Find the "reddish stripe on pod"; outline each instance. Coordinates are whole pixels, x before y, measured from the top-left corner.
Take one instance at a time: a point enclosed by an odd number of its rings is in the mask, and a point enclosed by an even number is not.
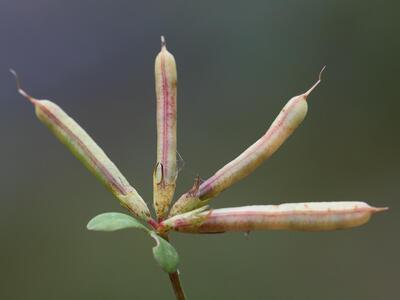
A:
[[[320,216],[324,216],[331,215],[339,213],[344,214],[349,214],[361,212],[377,212],[387,210],[387,208],[375,208],[372,207],[368,208],[364,208],[340,209],[336,209],[338,210],[333,209],[322,211],[299,211],[277,212],[268,212],[270,213],[262,212],[251,211],[233,212],[229,212],[223,213],[216,211],[212,212],[207,220],[217,219],[219,217],[226,217],[224,216],[234,217],[249,216],[247,217],[260,216],[274,217],[289,216],[298,216],[305,215]]]
[[[107,170],[96,157],[93,156],[91,152],[83,142],[83,141],[78,138],[72,131],[63,124],[61,120],[59,120],[55,114],[54,114],[37,100],[34,104],[39,106],[43,113],[50,119],[70,137],[76,142],[90,160],[96,166],[110,183],[114,190],[123,195],[127,195],[129,192],[124,186],[120,185],[116,178]]]
[[[161,35],[161,50],[158,54],[155,61],[155,74],[156,86],[157,108],[157,167],[154,171],[153,176],[153,186],[154,190],[153,197],[153,203],[156,210],[157,217],[161,219],[166,215],[175,190],[176,174],[176,89],[176,69],[175,60],[172,54],[167,51],[165,38]]]
[[[246,173],[241,174],[226,186],[222,186],[216,193],[217,194],[237,181],[245,177],[254,170],[266,159],[276,151],[283,143],[285,139],[279,141],[279,139],[274,141],[274,136],[279,136],[280,133],[284,139],[290,136],[294,130],[300,123],[295,126],[284,128],[284,125],[290,112],[302,101],[306,101],[310,93],[318,86],[321,81],[322,72],[324,71],[325,67],[324,65],[319,74],[318,79],[308,91],[298,96],[293,97],[289,102],[293,101],[289,106],[285,105],[285,106],[265,134],[261,138],[248,148],[238,157],[223,167],[201,185],[196,196],[200,198],[206,199],[213,196],[212,192],[213,192],[214,185],[223,175],[230,176],[235,173],[244,172],[245,166],[238,170],[232,170],[242,162],[245,161],[256,152],[260,152],[261,156],[266,156],[262,161],[256,162],[252,165],[248,165],[249,169]],[[259,150],[265,148],[263,152]],[[275,142],[268,144],[269,141]]]
[[[163,168],[165,173],[163,178],[167,178],[168,169],[168,150],[169,146],[168,139],[168,128],[169,124],[168,119],[170,100],[169,89],[165,66],[165,58],[163,54],[161,56],[161,72],[162,78],[163,100],[163,141],[162,162]],[[165,51],[165,45],[163,45],[163,50],[161,51]]]
[[[117,180],[100,162],[97,158],[92,155],[90,151],[82,141],[55,116],[50,110],[46,108],[46,106],[42,104],[40,100],[34,98],[24,91],[21,87],[19,78],[15,70],[11,69],[10,70],[16,80],[17,88],[19,93],[30,101],[35,107],[39,105],[44,114],[62,129],[65,133],[73,138],[79,145],[95,166],[99,168],[106,178],[108,182],[110,182],[114,190],[123,195],[127,195],[130,191],[125,189],[125,187],[119,184]],[[63,110],[60,108],[61,112]]]
[[[253,206],[232,208],[218,209],[203,213],[197,216],[205,216],[203,223],[195,223],[193,218],[187,217],[175,217],[165,221],[165,224],[177,231],[192,233],[208,233],[232,231],[267,230],[279,229],[296,230],[315,231],[332,230],[359,226],[367,222],[373,213],[387,210],[387,208],[378,208],[372,207],[363,202],[335,202],[331,203],[306,203],[259,206]]]

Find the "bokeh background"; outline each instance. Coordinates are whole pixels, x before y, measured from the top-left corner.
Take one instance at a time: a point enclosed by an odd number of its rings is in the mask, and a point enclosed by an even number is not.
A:
[[[160,34],[166,35],[169,50],[177,57],[179,79],[179,150],[186,165],[179,175],[177,195],[189,188],[197,174],[206,178],[260,137],[289,98],[306,90],[315,81],[322,66],[328,65],[322,83],[309,99],[309,114],[305,122],[278,152],[254,174],[225,192],[213,203],[213,207],[310,201],[365,201],[375,206],[390,206],[390,211],[375,216],[369,224],[352,230],[324,233],[264,232],[202,236],[174,234],[172,238],[181,256],[181,272],[189,299],[394,299],[398,298],[400,241],[399,186],[399,103],[400,3],[395,1],[107,1],[1,0],[0,5],[0,182],[0,299],[174,299],[167,276],[155,265],[150,250],[154,243],[140,232],[127,231],[110,234],[88,232],[84,227],[90,218],[104,211],[123,211],[117,202],[35,118],[31,105],[16,92],[15,81],[7,69],[11,67],[18,71],[25,89],[36,97],[51,99],[62,107],[88,131],[116,163],[150,205],[152,199],[152,168],[155,162],[155,103],[153,63],[160,46]]]

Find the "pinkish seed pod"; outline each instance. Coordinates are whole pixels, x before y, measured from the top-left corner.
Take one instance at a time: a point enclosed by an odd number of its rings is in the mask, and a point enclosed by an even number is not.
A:
[[[34,105],[36,114],[39,120],[47,126],[51,131],[102,183],[113,193],[120,203],[135,215],[145,220],[150,219],[150,213],[146,204],[134,188],[129,183],[112,161],[108,157],[104,152],[78,123],[66,114],[59,106],[48,100],[40,100],[32,97],[19,87],[18,78],[15,71],[11,70],[17,80],[18,88],[19,93],[30,101]]]
[[[306,100],[309,95],[321,81],[321,74],[324,68],[320,72],[318,81],[306,92],[290,99],[264,135],[235,159],[227,164],[213,175],[201,184],[196,192],[192,190],[181,197],[172,208],[170,215],[176,215],[207,204],[209,199],[213,198],[226,189],[250,174],[272,155],[286,140],[301,123],[304,119],[307,113],[308,106]]]
[[[154,188],[154,198],[153,200],[157,215],[159,219],[164,218],[168,212],[169,206],[175,190],[177,175],[177,163],[176,159],[177,147],[176,126],[177,128],[177,76],[176,65],[174,57],[167,49],[164,37],[161,37],[161,51],[157,56],[155,62],[155,79],[157,102],[157,164],[155,168],[153,176]]]
[[[235,231],[238,232],[247,232],[255,230],[281,230],[304,231],[326,231],[349,228],[359,226],[368,222],[372,214],[388,209],[372,207],[363,202],[311,202],[309,203],[295,203],[291,204],[251,206],[217,209],[213,210],[189,217],[187,215],[182,218],[178,215],[161,223],[160,226],[164,226],[180,232],[191,233],[214,233]],[[205,219],[201,224],[197,221],[203,217]]]

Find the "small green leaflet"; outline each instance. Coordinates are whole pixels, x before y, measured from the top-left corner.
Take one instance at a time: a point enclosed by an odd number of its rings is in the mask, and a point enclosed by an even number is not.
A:
[[[176,272],[179,261],[179,257],[177,252],[173,246],[167,241],[161,237],[155,232],[150,230],[133,217],[122,213],[108,212],[99,215],[90,220],[87,226],[88,230],[109,232],[129,228],[134,228],[143,230],[146,232],[156,241],[157,245],[153,249],[153,255],[156,261],[163,270],[168,273]]]
[[[121,213],[113,212],[109,212],[98,215],[89,221],[87,225],[87,230],[110,232],[123,229],[130,228],[135,228],[144,230],[149,233],[149,229],[147,228],[134,218],[128,215]]]
[[[173,273],[177,271],[179,261],[179,257],[177,252],[173,246],[168,242],[164,239],[159,236],[153,231],[149,233],[153,239],[158,243],[153,249],[153,255],[155,259],[162,269],[168,273]]]

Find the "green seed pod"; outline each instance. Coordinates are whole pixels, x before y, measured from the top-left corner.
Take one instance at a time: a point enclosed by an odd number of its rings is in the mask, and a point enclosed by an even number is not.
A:
[[[135,215],[145,220],[150,219],[150,213],[146,204],[134,188],[129,184],[127,180],[99,146],[94,141],[83,128],[64,112],[59,106],[48,100],[39,100],[32,97],[20,88],[17,75],[12,69],[11,71],[17,79],[18,89],[19,93],[30,101],[34,105],[36,114],[39,120],[47,126],[50,130],[98,179],[113,193],[120,203]]]
[[[181,196],[171,209],[170,216],[183,213],[207,204],[211,198],[215,197],[220,193],[237,182],[250,174],[272,155],[288,138],[302,122],[307,114],[308,107],[306,99],[309,95],[321,81],[321,74],[324,68],[320,72],[318,81],[306,92],[290,99],[281,111],[265,134],[261,138],[248,148],[238,157],[224,166],[212,176],[198,186],[193,188],[188,192]]]
[[[157,100],[157,164],[154,170],[153,178],[154,194],[154,205],[158,218],[162,219],[167,215],[169,207],[175,191],[177,175],[177,162],[176,158],[177,150],[177,136],[176,132],[177,124],[177,74],[176,65],[174,57],[167,49],[164,37],[161,37],[161,51],[157,56],[155,62],[155,85]]]

